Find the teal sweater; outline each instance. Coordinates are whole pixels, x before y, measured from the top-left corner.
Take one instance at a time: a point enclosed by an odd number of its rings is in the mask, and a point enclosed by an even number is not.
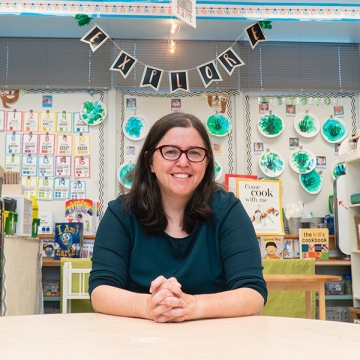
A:
[[[208,221],[199,223],[190,235],[183,238],[174,238],[163,232],[153,235],[147,235],[135,215],[126,213],[123,209],[123,202],[122,197],[110,202],[103,218],[100,223],[96,236],[92,260],[92,269],[89,281],[89,294],[98,286],[108,285],[139,293],[149,293],[150,282],[162,274],[165,278],[176,277],[185,293],[192,294],[200,294],[215,293],[243,287],[252,288],[261,294],[266,302],[267,296],[266,284],[262,274],[262,266],[258,241],[252,224],[240,201],[233,194],[218,190],[214,195],[212,203],[213,217]]]

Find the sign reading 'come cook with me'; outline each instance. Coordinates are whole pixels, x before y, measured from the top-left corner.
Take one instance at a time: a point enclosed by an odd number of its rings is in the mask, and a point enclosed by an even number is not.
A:
[[[282,210],[281,185],[281,180],[254,180],[236,179],[236,196],[240,199],[252,222],[257,235],[280,235],[284,234]]]

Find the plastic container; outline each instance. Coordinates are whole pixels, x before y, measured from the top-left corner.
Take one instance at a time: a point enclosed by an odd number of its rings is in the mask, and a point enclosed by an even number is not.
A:
[[[18,215],[16,212],[8,211],[8,213],[5,225],[5,233],[8,235],[15,235],[16,231],[16,224],[18,219]]]
[[[345,294],[352,294],[352,278],[351,274],[344,274],[343,276],[343,280],[345,284],[345,290],[344,288]]]
[[[328,295],[344,295],[345,293],[345,282],[343,281],[340,281],[336,282],[325,282],[325,294]]]
[[[40,218],[33,218],[32,225],[32,233],[31,237],[33,237],[33,238],[38,236],[38,230],[40,223]]]
[[[303,223],[306,224],[306,228],[324,228],[325,217],[313,217],[307,223]]]
[[[305,223],[301,222],[301,217],[292,217],[294,218],[289,218],[288,221],[289,233],[292,234],[299,234],[299,229],[302,228],[308,228],[307,223]]]

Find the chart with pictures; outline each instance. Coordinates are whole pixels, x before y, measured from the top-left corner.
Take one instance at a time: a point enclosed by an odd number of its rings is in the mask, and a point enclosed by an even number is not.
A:
[[[61,203],[69,199],[82,199],[86,198],[99,199],[103,189],[100,184],[102,178],[99,170],[101,140],[100,133],[100,126],[89,126],[81,117],[80,111],[84,103],[91,98],[89,92],[68,90],[46,93],[40,89],[27,93],[20,94],[18,101],[12,104],[10,108],[0,108],[0,165],[7,171],[20,173],[25,196],[36,196],[42,211],[53,212],[55,221],[63,221],[64,215],[64,209]]]

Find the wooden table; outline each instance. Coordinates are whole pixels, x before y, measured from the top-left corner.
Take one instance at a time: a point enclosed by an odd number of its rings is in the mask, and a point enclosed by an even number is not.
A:
[[[325,301],[325,282],[336,281],[342,280],[340,276],[328,275],[303,275],[281,274],[263,274],[269,291],[305,291],[306,307],[306,316],[308,319],[312,319],[311,296],[311,291],[318,292],[319,314],[319,320],[326,320]]]
[[[199,360],[224,359],[228,360],[237,359],[318,359],[334,360],[355,359],[359,353],[360,335],[360,326],[354,324],[304,319],[277,317],[255,316],[236,318],[204,320],[161,324],[148,320],[111,316],[93,313],[81,314],[61,314],[0,317],[0,360],[26,359],[49,360],[65,359],[69,360],[128,359],[155,360],[170,359],[194,359]]]

